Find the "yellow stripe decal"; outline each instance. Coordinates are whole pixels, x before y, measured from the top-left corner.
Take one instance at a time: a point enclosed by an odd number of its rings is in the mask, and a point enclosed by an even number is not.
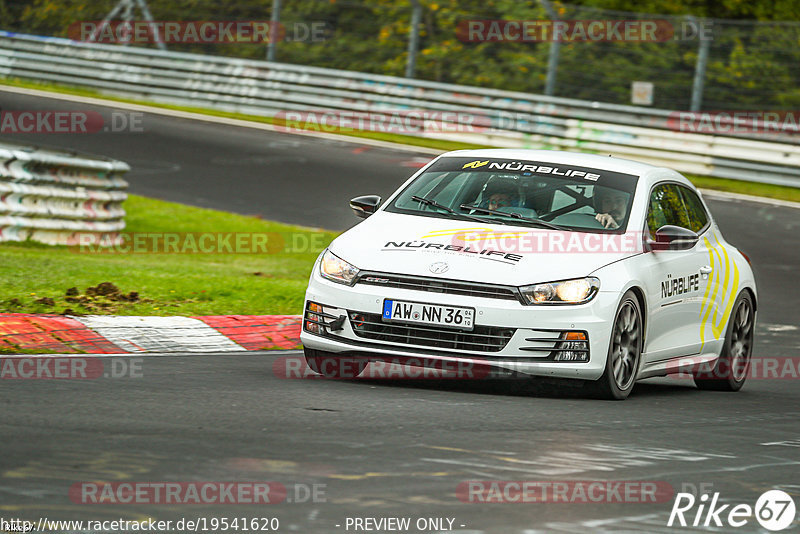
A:
[[[714,245],[705,237],[704,241],[709,251],[709,256],[712,269],[701,307],[701,351],[705,343],[705,333],[707,326],[711,326],[711,333],[716,341],[724,334],[724,328],[730,316],[735,299],[738,293],[739,279],[739,269],[735,262],[728,254],[726,249],[714,234]],[[716,308],[715,304],[721,281],[722,282],[721,305]],[[720,270],[724,270],[724,279],[722,274]],[[733,275],[731,280],[731,270]],[[712,282],[714,287],[711,289]]]
[[[712,273],[710,274],[709,285],[713,284],[713,289],[710,297],[708,301],[708,306],[702,319],[702,327],[705,331],[707,321],[709,321],[711,314],[714,309],[719,288],[720,276],[719,271],[722,265],[721,258],[716,248],[712,246],[712,248],[714,255],[714,261],[712,261]]]
[[[727,302],[725,305],[725,309],[719,322],[715,325],[712,324],[712,329],[714,332],[715,338],[719,339],[720,336],[724,334],[724,329],[732,310],[732,309],[737,293],[739,274],[738,269],[733,261],[731,261],[734,273],[730,293],[726,293]],[[729,258],[724,248],[723,247],[723,252],[725,255],[727,267]],[[726,269],[726,286],[728,272]]]

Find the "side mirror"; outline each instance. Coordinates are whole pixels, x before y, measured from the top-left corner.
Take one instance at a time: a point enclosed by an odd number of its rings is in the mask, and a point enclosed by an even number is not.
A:
[[[649,247],[652,251],[662,250],[687,250],[693,248],[699,240],[699,236],[694,232],[688,229],[671,225],[664,225],[656,231],[655,237],[655,241],[651,240],[646,241]]]
[[[350,200],[350,206],[357,217],[366,218],[374,213],[382,202],[382,197],[375,195],[367,195],[354,198],[355,199]]]

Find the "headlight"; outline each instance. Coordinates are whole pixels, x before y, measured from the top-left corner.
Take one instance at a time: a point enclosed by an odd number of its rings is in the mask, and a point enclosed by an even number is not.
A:
[[[320,262],[320,273],[323,277],[336,282],[348,285],[352,284],[359,271],[356,267],[338,257],[326,249]]]
[[[582,278],[555,282],[536,284],[520,287],[520,291],[527,304],[580,304],[590,301],[598,292],[600,284],[599,279],[595,277]]]

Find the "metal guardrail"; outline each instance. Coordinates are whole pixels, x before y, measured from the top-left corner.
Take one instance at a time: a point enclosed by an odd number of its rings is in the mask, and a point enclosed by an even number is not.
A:
[[[117,233],[123,229],[125,210],[120,206],[127,197],[127,182],[120,176],[130,169],[128,165],[119,161],[87,157],[66,152],[2,143],[0,147],[0,241],[16,241],[30,239],[50,244],[69,245],[90,242],[113,242]]]
[[[463,128],[456,118],[451,131],[429,132],[423,128],[407,134],[493,146],[558,149],[610,154],[666,166],[694,174],[800,187],[800,140],[797,135],[748,133],[737,135],[713,135],[678,131],[676,112],[439,83],[306,66],[80,42],[63,39],[15,34],[0,31],[0,76],[24,78],[92,88],[102,92],[153,101],[273,117],[296,111],[331,110],[341,112],[361,112],[380,117],[411,111],[467,116],[478,119],[476,129]]]

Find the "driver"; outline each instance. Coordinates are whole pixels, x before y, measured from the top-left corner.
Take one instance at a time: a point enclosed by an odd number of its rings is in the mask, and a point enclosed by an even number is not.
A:
[[[506,180],[495,180],[487,183],[483,196],[484,200],[482,206],[492,210],[498,210],[505,207],[519,207],[520,201],[520,196],[516,186],[513,182]]]
[[[627,213],[627,207],[628,195],[620,190],[597,186],[596,185],[593,200],[594,207],[597,213],[594,218],[606,228],[613,229],[619,228],[619,224],[625,217]]]

